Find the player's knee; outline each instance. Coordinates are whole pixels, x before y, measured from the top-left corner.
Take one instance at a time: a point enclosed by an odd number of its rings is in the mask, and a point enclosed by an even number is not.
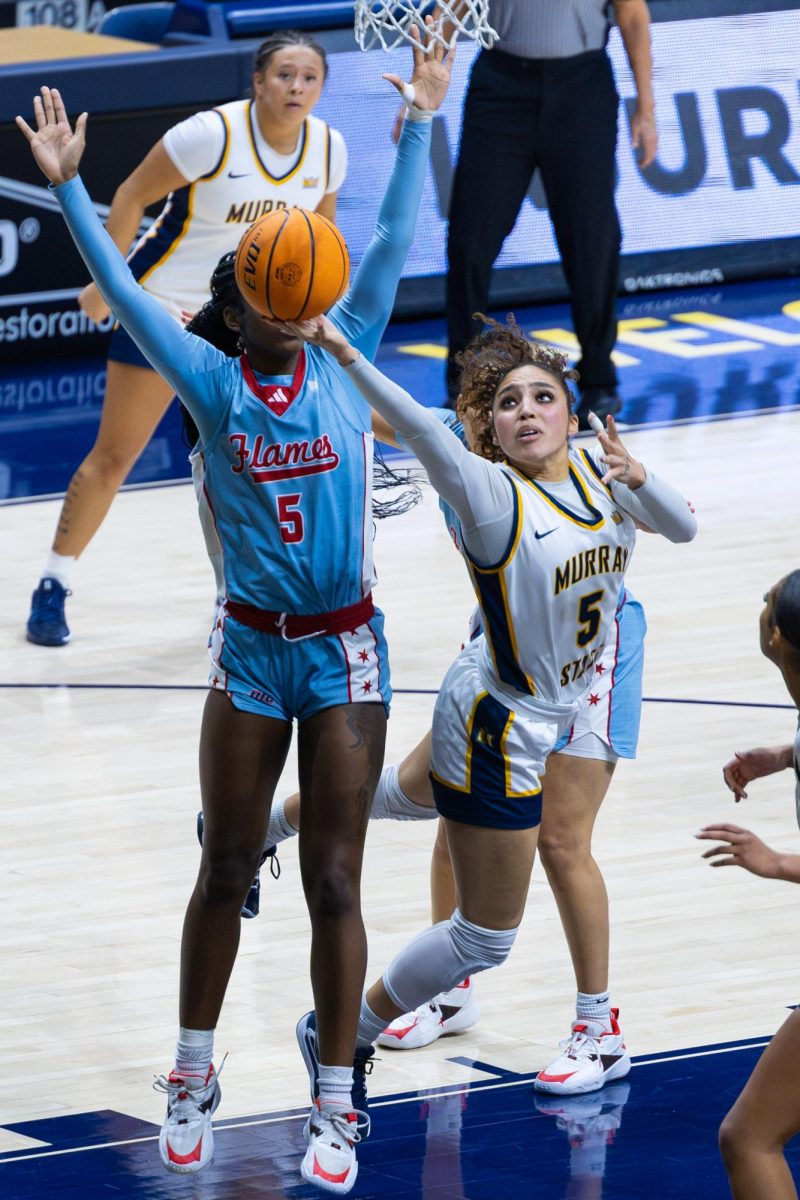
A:
[[[343,864],[333,864],[318,871],[314,871],[310,882],[306,887],[306,898],[311,919],[324,921],[337,920],[360,908],[358,877]]]
[[[82,470],[84,474],[93,476],[96,481],[103,483],[121,483],[136,462],[140,451],[126,446],[112,444],[93,447],[83,464]]]
[[[490,930],[476,925],[466,919],[457,908],[449,922],[450,937],[463,970],[462,978],[501,965],[507,960],[516,937],[517,928],[502,930]]]
[[[202,866],[199,878],[200,892],[204,902],[213,905],[240,905],[253,881],[258,865],[258,857],[243,851],[238,854],[228,854],[224,856],[207,857]]]
[[[583,865],[591,856],[591,838],[579,827],[548,827],[546,817],[540,829],[537,849],[544,868],[549,875],[553,872],[560,874]]]

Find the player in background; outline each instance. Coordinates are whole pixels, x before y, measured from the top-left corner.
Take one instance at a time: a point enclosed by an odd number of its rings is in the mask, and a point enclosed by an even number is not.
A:
[[[134,276],[177,322],[198,311],[209,297],[209,281],[221,255],[234,250],[247,225],[273,209],[297,206],[313,209],[334,220],[337,194],[346,174],[347,154],[342,135],[312,114],[327,75],[326,51],[306,32],[282,31],[271,34],[256,51],[252,79],[253,98],[231,102],[192,116],[169,129],[115,193],[105,227],[123,254],[135,243],[128,260]],[[94,446],[73,475],[57,523],[55,538],[33,597],[27,628],[29,642],[60,647],[71,639],[64,609],[77,561],[103,522],[117,492],[154,433],[173,397],[172,385],[155,371],[125,329],[119,325],[111,338],[101,422]],[[79,296],[80,307],[95,323],[105,319],[110,309],[94,281]],[[146,209],[165,199],[164,207],[148,231],[135,241]]]
[[[768,1045],[720,1129],[720,1146],[734,1200],[797,1200],[797,1191],[784,1153],[787,1143],[800,1132],[800,1010],[790,1015]],[[765,604],[759,623],[761,653],[779,668],[794,706],[800,709],[800,570],[794,570],[773,585],[764,597]],[[720,843],[703,852],[712,867],[738,866],[760,877],[800,883],[800,855],[775,852],[750,831],[725,821],[701,828],[696,838]],[[783,770],[794,771],[796,811],[800,825],[800,725],[792,743],[738,753],[723,768],[723,778],[738,802],[747,798],[747,786],[756,779]]]

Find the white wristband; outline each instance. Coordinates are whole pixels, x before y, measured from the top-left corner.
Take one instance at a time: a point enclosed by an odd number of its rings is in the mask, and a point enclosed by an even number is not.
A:
[[[432,112],[418,108],[414,103],[415,97],[415,92],[414,85],[410,83],[405,83],[401,93],[403,99],[406,105],[408,118],[415,122],[424,123],[432,120]]]

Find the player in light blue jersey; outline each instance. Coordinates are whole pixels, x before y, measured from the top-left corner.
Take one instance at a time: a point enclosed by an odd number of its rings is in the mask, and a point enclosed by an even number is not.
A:
[[[180,1026],[175,1070],[159,1081],[169,1100],[159,1148],[166,1169],[190,1174],[208,1163],[213,1147],[211,1117],[221,1095],[212,1061],[213,1036],[239,941],[239,912],[262,852],[272,794],[283,767],[297,719],[300,783],[307,815],[300,847],[301,872],[312,925],[311,980],[319,1026],[310,1032],[317,1069],[302,1174],[314,1184],[339,1194],[351,1190],[358,1172],[354,1146],[368,1129],[352,1109],[355,1034],[366,963],[366,941],[360,909],[360,871],[369,804],[382,764],[390,686],[382,616],[373,606],[370,501],[372,458],[370,409],[357,387],[328,355],[255,312],[235,293],[216,315],[242,340],[242,353],[234,358],[176,324],[138,284],[100,222],[77,173],[84,145],[86,113],[71,130],[59,92],[44,87],[34,102],[37,130],[16,119],[50,182],[84,261],[115,314],[159,374],[171,383],[198,428],[205,467],[204,485],[222,547],[225,593],[211,637],[212,676],[201,731],[200,767],[205,827],[200,873],[186,915],[182,944]],[[413,233],[429,154],[431,117],[446,95],[453,54],[417,45],[411,84],[387,75],[410,106],[374,235],[345,298],[330,313],[335,325],[371,360],[391,312],[394,293]]]

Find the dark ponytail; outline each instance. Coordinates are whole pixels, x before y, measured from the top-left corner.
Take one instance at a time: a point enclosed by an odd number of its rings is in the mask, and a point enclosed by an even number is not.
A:
[[[230,357],[236,357],[242,352],[238,332],[227,325],[224,318],[224,309],[231,307],[240,310],[243,303],[236,283],[234,270],[235,252],[229,252],[220,259],[210,279],[211,297],[186,326],[187,331],[200,337]],[[180,404],[185,438],[191,449],[199,439],[199,431],[185,406]]]

